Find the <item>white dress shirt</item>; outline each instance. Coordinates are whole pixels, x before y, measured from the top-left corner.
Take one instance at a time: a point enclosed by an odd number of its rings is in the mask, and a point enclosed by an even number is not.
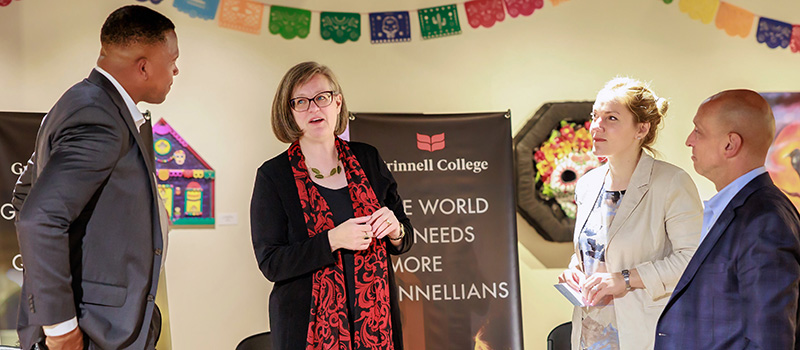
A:
[[[114,86],[120,94],[129,110],[130,114],[133,118],[134,123],[138,130],[140,130],[141,126],[145,123],[145,119],[142,113],[138,109],[135,103],[127,92],[113,76],[109,73],[99,67],[95,67],[95,70],[105,76]]]

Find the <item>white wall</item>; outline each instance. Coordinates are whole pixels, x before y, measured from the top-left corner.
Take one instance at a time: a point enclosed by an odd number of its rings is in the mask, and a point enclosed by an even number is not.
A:
[[[20,70],[18,68],[18,62],[22,61],[21,49],[21,35],[16,34],[21,31],[22,26],[21,15],[21,7],[14,6],[0,9],[0,33],[8,33],[0,36],[0,94],[7,95],[11,94],[16,95],[17,85],[21,80]],[[7,106],[3,103],[5,108],[22,108],[17,106]],[[6,101],[4,98],[0,101]]]
[[[309,38],[288,40],[268,33],[266,15],[261,36],[219,28],[216,22],[192,18],[174,9],[169,0],[153,7],[174,20],[179,38],[181,71],[165,104],[148,107],[156,118],[163,117],[217,170],[217,214],[237,213],[239,224],[208,229],[182,229],[172,231],[167,270],[173,349],[232,348],[241,338],[268,328],[267,299],[270,286],[257,269],[249,237],[249,201],[256,167],[287,147],[274,139],[268,124],[270,104],[280,77],[292,64],[313,59],[331,66],[340,78],[351,110],[377,112],[473,112],[511,109],[514,133],[546,101],[591,100],[605,81],[620,73],[652,81],[657,93],[672,99],[669,116],[656,147],[666,159],[691,172],[705,200],[713,194],[712,184],[694,173],[684,141],[697,105],[708,96],[722,89],[745,87],[761,91],[798,91],[800,55],[757,44],[753,35],[745,39],[731,37],[713,26],[694,21],[679,11],[678,2],[630,0],[606,1],[571,0],[554,8],[549,1],[530,17],[509,18],[489,29],[469,27],[461,4],[462,35],[423,41],[412,11],[412,42],[371,45],[365,14],[361,40],[340,45],[319,38],[318,14],[314,14]],[[0,10],[0,110],[46,111],[67,88],[88,74],[99,52],[99,29],[107,14],[119,6],[140,2],[119,0],[93,1],[21,0]],[[524,323],[526,349],[543,349],[548,330],[569,318],[570,307],[550,286],[571,253],[571,245],[544,242],[524,220],[518,218]],[[436,0],[390,1],[343,0],[334,2],[275,0],[271,3],[310,9],[359,12],[407,10],[448,3]],[[733,0],[729,1],[763,16],[800,24],[800,2],[786,0],[763,2]]]

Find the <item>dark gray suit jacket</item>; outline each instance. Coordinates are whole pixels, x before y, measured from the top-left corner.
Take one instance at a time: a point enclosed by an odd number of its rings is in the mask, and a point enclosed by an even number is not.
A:
[[[18,331],[23,349],[29,349],[44,336],[40,326],[59,323],[76,316],[91,349],[144,349],[147,345],[148,332],[153,313],[163,245],[153,164],[145,160],[146,148],[153,145],[144,145],[122,98],[111,82],[94,69],[88,78],[71,87],[45,116],[37,136],[35,151],[15,189],[14,205],[18,210],[17,233],[24,264],[24,275],[18,324]]]

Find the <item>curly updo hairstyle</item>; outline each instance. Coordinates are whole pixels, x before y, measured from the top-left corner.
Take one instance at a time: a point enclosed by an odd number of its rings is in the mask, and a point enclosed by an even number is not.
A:
[[[627,77],[616,77],[605,84],[605,85],[597,95],[609,94],[618,102],[626,106],[634,116],[636,123],[649,123],[650,127],[647,135],[642,138],[640,146],[652,154],[656,151],[651,147],[655,142],[659,128],[667,112],[669,103],[665,98],[657,96],[648,84],[639,80]]]

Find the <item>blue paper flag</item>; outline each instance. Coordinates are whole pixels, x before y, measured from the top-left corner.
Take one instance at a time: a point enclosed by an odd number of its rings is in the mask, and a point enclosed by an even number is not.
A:
[[[786,48],[790,43],[793,29],[791,24],[763,17],[761,17],[758,24],[756,38],[759,43],[764,43],[769,47],[773,49],[779,47]]]
[[[411,40],[410,33],[410,27],[409,12],[404,11],[398,12],[382,12],[369,14],[370,19],[371,43],[405,42]]]
[[[158,4],[162,2],[164,0],[136,0],[140,2],[145,2],[149,1],[153,3],[154,4]]]
[[[192,17],[200,18],[208,20],[214,19],[215,17],[220,0],[174,0],[173,6],[180,11],[188,14]]]

